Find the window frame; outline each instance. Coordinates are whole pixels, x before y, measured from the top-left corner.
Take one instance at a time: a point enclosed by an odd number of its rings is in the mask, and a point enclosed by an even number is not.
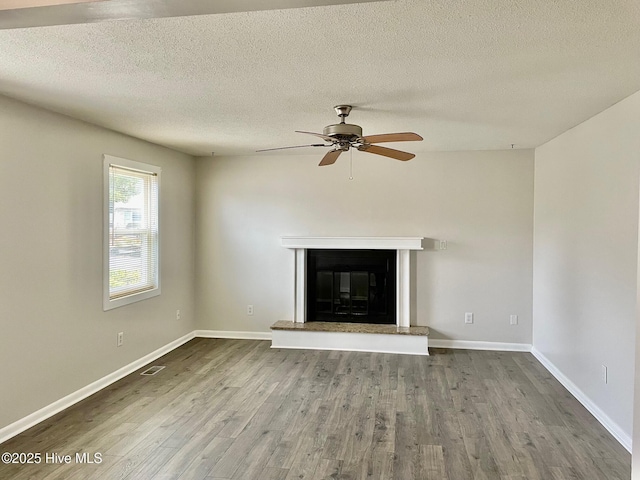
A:
[[[161,262],[160,258],[161,250],[160,208],[161,182],[161,167],[105,154],[103,158],[103,310],[106,311],[160,295],[161,291]],[[143,173],[156,175],[158,195],[156,208],[157,216],[157,249],[156,288],[112,299],[110,288],[110,247],[109,242],[110,230],[110,169],[111,165]]]

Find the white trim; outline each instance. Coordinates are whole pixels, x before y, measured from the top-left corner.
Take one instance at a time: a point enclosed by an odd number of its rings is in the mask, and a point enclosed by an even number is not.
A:
[[[434,348],[442,348],[461,349],[476,350],[499,351],[530,352],[532,347],[530,344],[496,342],[474,341],[454,340],[442,339],[430,339],[430,346]]]
[[[270,348],[350,351],[384,353],[419,355],[429,355],[428,348],[428,336],[398,335],[345,332],[326,332],[273,329],[272,334],[272,344]]]
[[[531,352],[534,356],[562,385],[591,413],[628,452],[632,453],[632,438],[620,428],[620,426],[615,422],[604,412],[578,387],[555,366],[547,357],[534,347]]]
[[[372,249],[395,250],[423,250],[422,241],[424,237],[319,237],[297,236],[281,236],[281,245],[286,248],[297,249]]]
[[[261,332],[239,331],[228,331],[206,330],[195,330],[193,333],[195,337],[208,338],[236,339],[259,340],[271,340],[272,336],[271,332]]]
[[[157,296],[161,294],[161,260],[160,207],[161,175],[162,171],[161,167],[109,155],[103,153],[103,311],[106,311]],[[144,173],[156,174],[158,195],[156,208],[158,231],[156,242],[156,259],[157,263],[155,283],[156,288],[114,299],[110,299],[110,267],[109,234],[109,218],[110,214],[109,207],[109,170],[111,165],[127,168]]]
[[[410,251],[407,249],[398,249],[396,255],[396,325],[399,327],[410,327],[410,291],[411,287],[410,282],[411,278],[410,271]]]
[[[319,237],[281,236],[281,246],[294,250],[294,268],[293,321],[302,323],[306,322],[306,301],[307,289],[306,256],[308,249],[351,249],[396,250],[396,325],[400,327],[409,327],[411,315],[410,307],[411,277],[410,250],[423,250],[422,243],[423,237]]]
[[[164,355],[194,338],[194,332],[191,332],[168,344],[121,368],[60,399],[21,419],[5,427],[0,429],[0,444],[37,424],[66,409],[128,375],[134,372],[147,364]]]
[[[295,249],[295,291],[294,306],[295,312],[294,321],[304,323],[306,319],[306,249]]]

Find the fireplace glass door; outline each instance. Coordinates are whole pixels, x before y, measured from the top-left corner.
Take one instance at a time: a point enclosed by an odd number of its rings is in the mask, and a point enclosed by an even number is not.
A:
[[[375,285],[375,275],[365,271],[344,272],[320,271],[316,274],[316,313],[331,314],[346,316],[355,315],[367,315],[369,311],[369,288],[370,276]]]
[[[387,251],[373,250],[369,251],[327,250],[309,250],[307,270],[308,274],[307,321],[327,321],[373,323],[395,323],[395,251]]]

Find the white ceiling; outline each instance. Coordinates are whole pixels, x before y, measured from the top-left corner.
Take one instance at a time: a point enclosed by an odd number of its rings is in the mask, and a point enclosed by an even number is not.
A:
[[[262,148],[313,143],[315,138],[294,133],[294,129],[321,132],[325,125],[338,121],[332,106],[344,102],[355,106],[348,121],[362,126],[366,135],[410,130],[424,136],[425,142],[392,146],[411,151],[497,149],[536,147],[640,89],[640,3],[636,0],[583,1],[519,0],[400,0],[301,8],[148,19],[0,30],[0,93],[165,146],[196,155],[246,154]],[[312,153],[309,148],[284,152]]]

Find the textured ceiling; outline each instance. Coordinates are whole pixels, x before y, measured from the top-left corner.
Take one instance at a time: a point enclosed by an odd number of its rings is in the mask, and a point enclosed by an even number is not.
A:
[[[536,147],[640,89],[640,3],[636,0],[584,1],[504,0],[465,1],[401,0],[301,8],[0,30],[0,90],[3,94],[191,154],[247,154],[257,149],[306,143],[314,138],[295,133],[294,129],[321,132],[324,126],[337,121],[332,106],[342,102],[355,106],[348,121],[362,126],[366,135],[411,130],[425,137],[425,142],[393,146],[411,151],[496,149]],[[287,152],[313,153],[305,149]]]

